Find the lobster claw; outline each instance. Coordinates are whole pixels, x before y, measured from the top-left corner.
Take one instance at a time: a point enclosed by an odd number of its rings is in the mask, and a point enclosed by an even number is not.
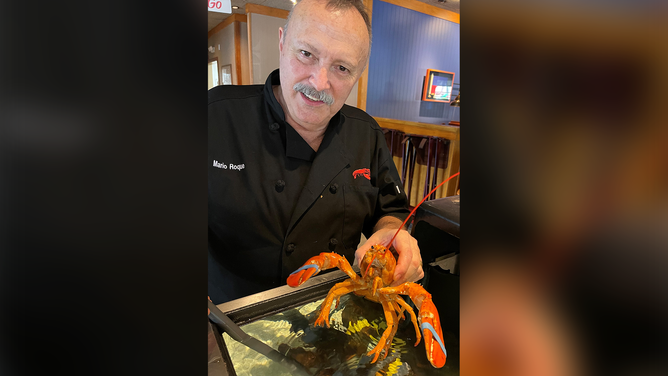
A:
[[[316,263],[311,264],[306,264],[295,271],[288,276],[287,280],[287,284],[292,287],[295,287],[299,286],[309,279],[312,276],[316,274],[320,271],[320,266]]]
[[[321,271],[336,267],[340,269],[350,276],[352,280],[357,280],[357,276],[348,262],[344,257],[334,253],[320,253],[319,255],[311,257],[304,265],[289,275],[287,279],[287,284],[292,287],[296,287],[299,286],[305,282],[311,277],[317,274]]]
[[[443,367],[446,361],[447,353],[445,347],[438,313],[431,299],[425,299],[420,308],[419,314],[421,323],[420,327],[423,335],[427,358],[435,368],[439,368]]]

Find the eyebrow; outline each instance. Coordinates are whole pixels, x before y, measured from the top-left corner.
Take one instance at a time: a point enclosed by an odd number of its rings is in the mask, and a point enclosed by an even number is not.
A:
[[[298,45],[300,45],[305,49],[309,50],[309,52],[312,52],[316,54],[319,54],[319,50],[307,42],[299,42],[297,47],[301,47]]]
[[[303,41],[298,41],[296,46],[300,49],[305,49],[310,51],[308,52],[316,53],[314,54],[319,55],[320,51],[318,49],[307,42]],[[338,59],[333,62],[346,66],[350,70],[355,64],[349,61]]]

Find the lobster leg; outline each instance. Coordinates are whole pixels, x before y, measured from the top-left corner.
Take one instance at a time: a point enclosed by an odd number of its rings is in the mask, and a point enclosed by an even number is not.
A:
[[[405,316],[403,312],[405,311],[405,308],[402,307],[394,301],[390,301],[392,305],[397,313],[399,320],[401,320],[405,319]],[[400,299],[400,297],[398,296],[396,297]]]
[[[437,368],[441,368],[445,364],[447,353],[444,345],[442,332],[439,315],[432,301],[431,296],[422,286],[411,282],[407,282],[397,287],[387,287],[377,290],[382,294],[392,295],[397,294],[408,295],[419,309],[419,316],[427,357],[431,364]]]
[[[391,342],[397,330],[397,316],[393,307],[389,301],[385,298],[381,297],[380,301],[383,307],[387,323],[387,327],[380,338],[378,343],[374,348],[366,354],[368,355],[376,354],[370,363],[376,362],[382,351],[385,350],[383,360],[389,354]]]
[[[399,296],[396,296],[396,298],[395,302],[396,302],[400,305],[410,314],[412,323],[414,324],[414,326],[416,333],[417,340],[414,346],[418,345],[421,339],[421,336],[419,326],[418,327],[416,316],[413,309]]]
[[[335,253],[323,253],[310,258],[305,264],[294,272],[287,278],[287,284],[292,287],[296,287],[302,284],[314,275],[318,274],[320,271],[336,267],[345,272],[352,280],[357,281],[359,277],[353,270],[346,258]]]
[[[320,312],[315,322],[315,326],[325,326],[325,324],[328,329],[330,327],[329,322],[329,315],[332,303],[335,298],[337,301],[337,306],[338,308],[338,303],[341,296],[356,290],[356,286],[354,281],[350,280],[345,280],[345,281],[338,283],[332,287],[329,292],[322,304]]]

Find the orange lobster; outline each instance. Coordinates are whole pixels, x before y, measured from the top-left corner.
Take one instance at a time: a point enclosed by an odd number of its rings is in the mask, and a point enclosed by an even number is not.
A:
[[[417,339],[415,346],[420,343],[422,329],[427,357],[433,367],[440,368],[444,366],[447,357],[438,313],[429,293],[420,285],[410,282],[391,288],[396,261],[389,248],[399,231],[399,229],[387,246],[375,245],[366,253],[360,263],[360,270],[364,271],[361,277],[355,273],[346,258],[335,253],[322,253],[309,259],[305,264],[290,275],[287,280],[287,284],[292,287],[297,287],[313,276],[324,270],[337,267],[347,274],[350,278],[334,286],[329,292],[323,303],[315,325],[329,327],[329,316],[331,305],[335,298],[337,307],[342,296],[350,292],[382,304],[388,326],[375,347],[367,355],[376,354],[370,363],[375,363],[384,350],[383,360],[388,354],[392,340],[397,330],[398,318],[405,319],[404,312],[408,312],[415,327]],[[419,310],[419,325],[414,311],[400,295],[408,295]],[[401,229],[414,212],[430,194],[447,181],[459,174],[458,172],[440,184],[417,205],[400,228]]]

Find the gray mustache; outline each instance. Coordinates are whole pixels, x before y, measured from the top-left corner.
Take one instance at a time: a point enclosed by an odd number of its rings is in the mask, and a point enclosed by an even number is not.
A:
[[[316,98],[321,101],[328,105],[332,105],[334,103],[334,99],[328,94],[324,91],[317,91],[312,87],[308,85],[301,83],[296,83],[293,88],[295,91],[300,92],[312,98]]]

